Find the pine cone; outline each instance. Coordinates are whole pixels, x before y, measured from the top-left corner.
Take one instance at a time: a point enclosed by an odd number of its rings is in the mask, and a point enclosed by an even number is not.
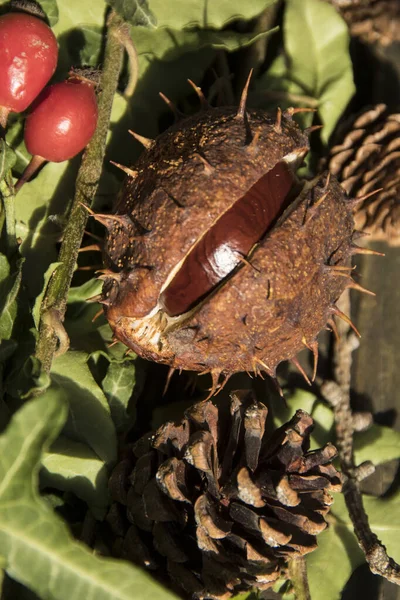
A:
[[[343,125],[337,136],[342,141],[331,149],[329,159],[329,168],[332,174],[336,175],[347,193],[356,199],[382,187],[381,191],[364,200],[358,207],[355,216],[356,228],[371,234],[373,240],[384,240],[395,247],[400,244],[400,114],[390,114],[384,104],[379,104]]]
[[[400,4],[398,0],[329,0],[339,11],[348,25],[352,36],[360,38],[364,42],[369,43],[373,43],[377,42],[383,46],[387,46],[393,42],[400,40]]]
[[[309,437],[314,421],[305,411],[298,410],[292,419],[269,437],[265,432],[267,408],[244,392],[236,392],[231,395],[230,409],[218,407],[208,400],[196,404],[189,409],[180,424],[166,423],[153,434],[145,436],[130,449],[128,456],[117,465],[110,479],[110,488],[113,501],[107,520],[116,539],[114,546],[115,554],[147,568],[164,572],[193,598],[228,598],[234,593],[252,588],[266,589],[277,579],[286,560],[295,556],[307,554],[316,548],[316,535],[328,526],[324,518],[333,500],[327,491],[338,491],[341,487],[340,475],[331,464],[337,450],[330,444],[319,450],[309,452]]]

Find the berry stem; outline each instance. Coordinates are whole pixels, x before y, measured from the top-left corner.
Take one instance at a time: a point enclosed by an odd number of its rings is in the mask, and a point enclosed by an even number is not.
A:
[[[122,65],[124,48],[120,40],[120,31],[127,27],[119,16],[112,10],[109,15],[107,23],[107,36],[103,69],[100,84],[101,91],[98,100],[98,124],[94,135],[87,147],[77,176],[75,194],[71,210],[65,230],[58,260],[61,264],[54,273],[45,292],[41,307],[41,321],[36,349],[36,357],[41,361],[44,372],[49,373],[59,342],[59,336],[57,332],[62,324],[65,314],[68,294],[88,216],[88,211],[83,208],[82,204],[90,207],[96,193],[101,174],[114,95],[117,89],[118,81]],[[51,310],[53,321],[45,317]],[[57,327],[53,324],[55,314],[58,319]],[[64,344],[63,351],[67,350]]]
[[[6,107],[4,106],[0,106],[0,128],[2,128],[4,132],[6,130],[8,118],[10,110]]]
[[[31,160],[25,169],[23,173],[15,185],[15,194],[20,190],[24,183],[28,182],[31,178],[37,171],[44,162],[46,162],[46,159],[38,155],[36,155],[31,158]]]

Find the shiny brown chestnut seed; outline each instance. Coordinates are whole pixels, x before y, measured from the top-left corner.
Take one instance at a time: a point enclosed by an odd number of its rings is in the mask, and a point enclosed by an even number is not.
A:
[[[293,109],[273,117],[261,110],[245,110],[245,92],[238,111],[231,108],[207,109],[194,116],[183,119],[153,141],[136,136],[147,148],[127,179],[117,203],[116,212],[105,221],[108,231],[105,254],[108,268],[102,277],[105,281],[102,300],[107,317],[116,337],[143,357],[167,364],[174,368],[212,373],[214,392],[221,374],[226,378],[237,371],[266,372],[273,376],[281,360],[293,359],[305,345],[317,353],[316,335],[336,314],[343,316],[334,304],[344,289],[353,285],[349,265],[355,249],[352,243],[353,227],[351,204],[336,181],[326,176],[305,184],[297,180],[295,172],[309,148],[308,137],[293,120]]]

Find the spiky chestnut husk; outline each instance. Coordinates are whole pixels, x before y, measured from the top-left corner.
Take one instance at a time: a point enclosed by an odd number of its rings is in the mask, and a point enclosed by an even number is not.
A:
[[[215,391],[220,374],[228,376],[237,371],[266,372],[274,377],[278,363],[286,359],[296,360],[295,355],[306,346],[317,352],[316,336],[337,311],[335,302],[347,286],[352,285],[349,266],[354,248],[352,244],[353,221],[350,202],[335,179],[324,176],[296,187],[294,172],[309,148],[308,135],[295,123],[291,109],[275,118],[260,110],[245,110],[243,98],[239,110],[209,108],[194,116],[183,119],[153,141],[140,138],[146,149],[133,171],[128,169],[128,177],[118,201],[115,215],[97,217],[107,226],[106,261],[108,268],[101,277],[105,280],[102,298],[105,312],[116,337],[143,357],[170,365],[175,368],[212,373]],[[212,291],[183,314],[169,317],[162,302],[165,292],[190,251],[215,225],[216,221],[276,167],[285,164],[292,172],[294,188],[290,204],[241,261]]]

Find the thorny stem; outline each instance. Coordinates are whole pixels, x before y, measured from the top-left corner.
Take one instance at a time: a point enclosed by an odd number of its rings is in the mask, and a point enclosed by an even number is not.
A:
[[[307,574],[307,570],[306,561],[304,557],[299,557],[289,561],[288,565],[289,577],[293,586],[295,594],[296,600],[311,600],[311,598],[308,581]]]
[[[359,483],[360,479],[358,470],[354,463],[353,440],[354,426],[350,403],[350,390],[352,353],[356,347],[354,334],[346,323],[338,323],[341,342],[335,342],[334,351],[334,373],[336,381],[329,381],[322,384],[321,391],[326,400],[330,402],[334,410],[337,444],[342,471],[345,477],[343,492],[345,500],[358,542],[373,573],[380,575],[400,586],[400,566],[388,555],[385,547],[371,530],[363,504]],[[340,309],[349,314],[350,302],[348,290],[343,298],[347,306]]]
[[[65,314],[68,294],[88,216],[87,212],[82,205],[90,206],[95,196],[100,178],[105,151],[106,141],[114,95],[116,91],[123,58],[124,49],[120,41],[120,31],[126,26],[115,12],[111,10],[107,24],[107,36],[104,63],[100,84],[101,91],[98,100],[98,122],[95,134],[87,147],[77,176],[75,194],[67,225],[64,232],[63,240],[58,260],[62,263],[55,271],[46,290],[41,309],[41,321],[38,340],[36,347],[36,356],[41,362],[44,370],[49,374],[58,343],[61,351],[65,351],[68,347],[67,338],[62,324]]]

